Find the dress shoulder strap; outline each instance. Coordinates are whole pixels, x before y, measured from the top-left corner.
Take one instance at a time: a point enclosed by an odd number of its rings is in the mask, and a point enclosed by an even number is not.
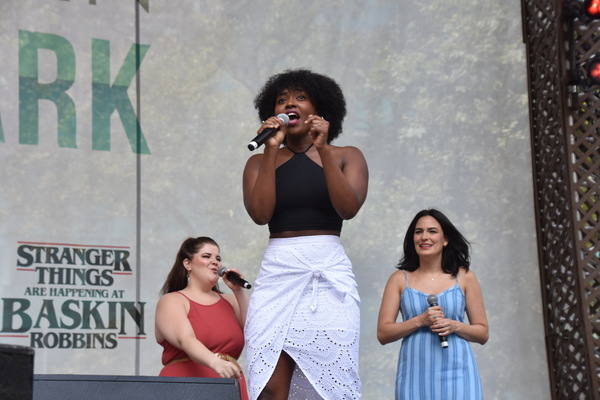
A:
[[[191,301],[191,299],[183,293],[179,291],[177,291],[175,292],[183,296],[184,297],[189,301]]]
[[[409,287],[407,273],[406,275],[406,270],[402,270],[405,278],[406,286]]]
[[[460,268],[458,272],[457,272],[455,277],[456,283],[455,285],[460,288],[459,280],[460,270]],[[461,289],[462,291],[462,288]]]

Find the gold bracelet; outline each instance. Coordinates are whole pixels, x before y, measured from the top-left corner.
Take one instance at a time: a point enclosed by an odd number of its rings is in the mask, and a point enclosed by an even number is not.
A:
[[[237,362],[237,360],[231,356],[225,354],[217,353],[213,353],[219,358],[228,361],[232,361]]]

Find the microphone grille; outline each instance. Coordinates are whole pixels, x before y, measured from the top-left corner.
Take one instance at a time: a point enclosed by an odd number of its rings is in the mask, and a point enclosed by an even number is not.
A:
[[[289,122],[289,118],[287,114],[283,113],[281,113],[277,115],[277,119],[278,117],[283,122],[285,126],[287,126]]]
[[[227,269],[225,267],[221,267],[220,269],[219,267],[218,274],[218,275],[222,277],[225,273]]]
[[[438,300],[437,301],[437,296],[434,294],[432,294],[428,296],[427,301],[429,305],[437,304]]]

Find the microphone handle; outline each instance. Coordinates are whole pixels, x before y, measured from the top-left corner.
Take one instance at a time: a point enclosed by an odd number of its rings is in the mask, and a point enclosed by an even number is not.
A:
[[[448,341],[446,336],[440,336],[440,341],[442,348],[448,348]]]
[[[263,144],[271,135],[275,133],[279,129],[271,128],[267,128],[258,134],[248,145],[248,149],[251,151],[255,150]],[[289,118],[285,113],[281,113],[276,116],[286,127],[289,122]]]
[[[255,150],[266,141],[267,138],[273,134],[276,130],[272,128],[268,128],[264,130],[253,139],[248,145],[248,149],[252,151]]]
[[[233,282],[241,286],[246,289],[250,289],[251,288],[251,284],[243,279],[237,275],[233,275],[233,276],[231,279]],[[230,279],[229,275],[228,278],[229,279]]]
[[[446,336],[439,336],[440,341],[442,349],[443,348],[448,348],[449,344]],[[435,301],[431,301],[429,304],[430,307],[437,306],[438,306],[437,299],[436,297]],[[429,299],[428,300],[429,302]]]
[[[225,274],[227,275],[227,279],[236,284],[246,289],[250,289],[252,286],[251,284],[242,278],[237,274],[233,272]]]

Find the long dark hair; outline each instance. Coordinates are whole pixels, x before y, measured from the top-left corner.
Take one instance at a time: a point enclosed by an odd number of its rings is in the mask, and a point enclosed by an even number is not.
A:
[[[196,238],[187,238],[181,245],[176,257],[175,261],[167,278],[161,290],[161,295],[172,292],[178,291],[184,289],[187,285],[188,277],[188,273],[183,264],[184,260],[188,259],[191,261],[195,254],[199,252],[202,247],[207,244],[211,244],[219,247],[217,243],[210,237],[201,236]],[[220,292],[217,284],[212,289],[213,291]]]
[[[300,90],[306,92],[310,98],[318,114],[328,121],[330,125],[328,137],[328,144],[341,134],[342,130],[342,123],[346,113],[346,102],[342,91],[339,85],[332,79],[324,75],[318,74],[306,69],[296,69],[294,70],[288,70],[270,77],[254,100],[254,105],[258,112],[259,120],[265,120],[272,116],[275,108],[277,98],[283,90]]]
[[[418,220],[425,216],[430,216],[437,220],[448,243],[443,249],[442,256],[442,268],[444,272],[456,276],[460,267],[468,271],[470,264],[470,244],[446,216],[441,212],[432,208],[419,211],[410,224],[406,233],[403,246],[404,254],[400,260],[396,267],[401,270],[414,271],[419,268],[419,258],[415,249],[414,238],[414,234]]]

